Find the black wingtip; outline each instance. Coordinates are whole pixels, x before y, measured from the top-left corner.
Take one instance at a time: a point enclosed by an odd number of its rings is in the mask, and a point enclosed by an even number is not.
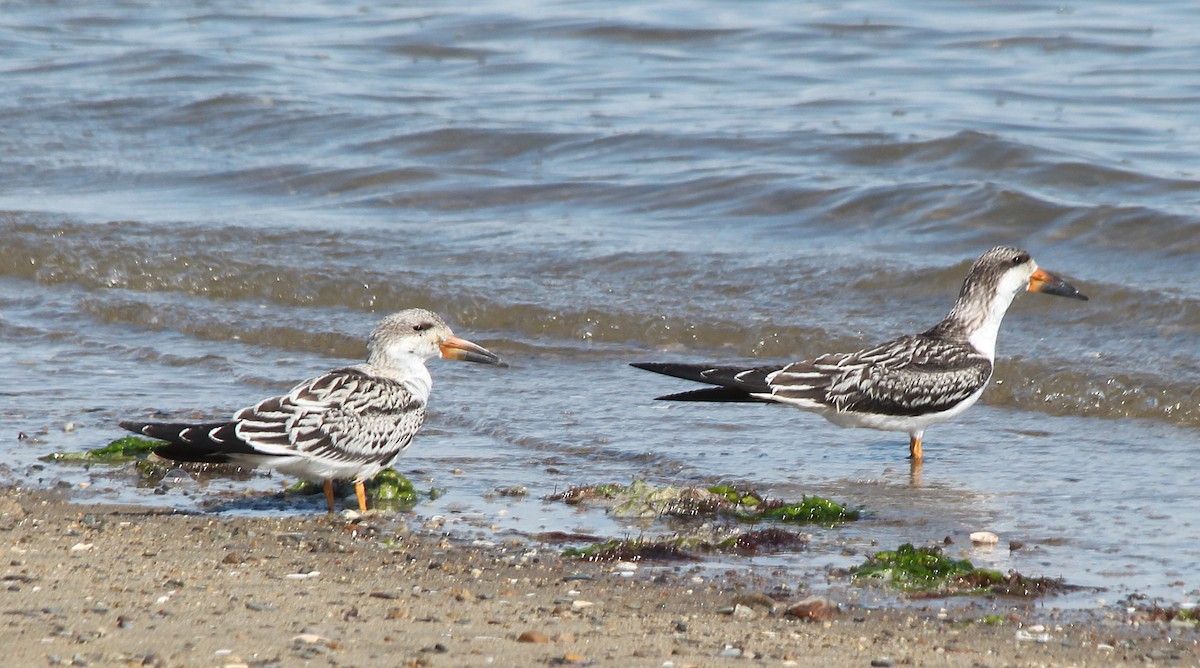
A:
[[[745,391],[734,388],[724,387],[712,387],[656,397],[656,400],[669,401],[694,402],[750,403],[771,403],[767,400],[756,397]]]
[[[215,464],[233,463],[232,457],[228,454],[223,452],[176,443],[168,443],[153,449],[153,453],[160,457],[174,461],[181,462]]]
[[[712,369],[714,365],[702,364],[643,362],[629,364],[636,368],[682,379],[713,384],[718,384],[705,378],[705,374]]]

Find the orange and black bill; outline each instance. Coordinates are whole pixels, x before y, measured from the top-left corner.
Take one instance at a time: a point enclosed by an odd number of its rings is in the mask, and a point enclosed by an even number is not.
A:
[[[497,355],[474,343],[452,335],[439,345],[442,358],[463,361],[503,366],[507,366]]]
[[[1088,297],[1079,292],[1076,288],[1061,278],[1054,274],[1038,268],[1029,279],[1028,291],[1072,298],[1087,301]]]

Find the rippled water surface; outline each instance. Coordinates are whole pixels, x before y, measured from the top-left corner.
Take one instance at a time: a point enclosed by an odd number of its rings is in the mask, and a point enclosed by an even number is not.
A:
[[[1113,600],[1134,591],[1180,603],[1200,598],[1200,503],[1196,499],[1200,417],[1200,47],[1195,3],[702,2],[630,3],[477,2],[388,5],[203,1],[199,3],[6,3],[0,29],[0,374],[1,483],[84,486],[79,498],[196,507],[236,491],[277,489],[280,477],[176,484],[165,496],[137,486],[128,468],[80,470],[36,462],[38,455],[100,446],[120,435],[117,419],[159,412],[179,417],[219,417],[315,373],[362,358],[364,336],[384,313],[419,304],[443,313],[459,333],[505,356],[509,370],[433,361],[434,399],[427,427],[399,468],[423,486],[448,491],[415,511],[525,532],[566,529],[607,535],[656,530],[540,501],[565,486],[645,478],[661,483],[742,482],[776,497],[818,493],[865,509],[866,521],[814,534],[811,551],[778,558],[797,573],[862,558],[844,553],[949,537],[976,562],[1108,589],[1084,598]],[[1016,301],[1000,336],[996,378],[975,409],[927,433],[924,469],[910,471],[903,434],[838,429],[818,417],[776,406],[671,404],[650,400],[688,385],[626,366],[644,360],[777,362],[859,347],[929,326],[944,315],[972,258],[996,244],[1022,246],[1093,298],[1085,303],[1031,294]],[[967,532],[992,529],[1005,541],[993,553],[965,549]],[[524,484],[528,498],[495,497],[494,488]],[[319,512],[318,500],[267,510]],[[225,512],[261,512],[232,501]]]

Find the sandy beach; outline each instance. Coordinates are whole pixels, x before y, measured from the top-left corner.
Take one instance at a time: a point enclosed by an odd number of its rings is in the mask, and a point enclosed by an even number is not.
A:
[[[1151,621],[1134,612],[1092,611],[1063,618],[1036,604],[987,623],[973,606],[944,607],[935,599],[879,609],[840,604],[832,616],[797,617],[786,612],[805,595],[781,596],[762,574],[707,570],[701,575],[687,567],[593,563],[562,558],[556,548],[517,538],[463,542],[409,515],[313,516],[267,519],[196,515],[136,507],[73,504],[56,493],[9,488],[0,493],[0,555],[4,563],[0,631],[7,665],[290,666],[519,666],[538,665],[703,666],[744,664],[822,666],[1023,666],[1200,665],[1200,636],[1192,626]]]

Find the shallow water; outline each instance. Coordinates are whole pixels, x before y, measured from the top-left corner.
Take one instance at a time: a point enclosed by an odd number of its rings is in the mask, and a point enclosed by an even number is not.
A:
[[[38,455],[97,447],[120,435],[116,420],[158,411],[175,416],[218,417],[315,373],[362,357],[364,335],[384,313],[419,304],[443,313],[459,333],[504,355],[512,369],[435,362],[431,417],[400,469],[447,495],[416,510],[523,533],[566,528],[611,535],[648,529],[539,501],[563,486],[644,478],[664,483],[739,481],[776,497],[818,493],[865,509],[865,522],[815,534],[811,551],[777,558],[798,573],[857,562],[875,539],[881,547],[942,541],[981,563],[1103,588],[1077,604],[1140,592],[1175,602],[1200,599],[1196,449],[1200,442],[1200,203],[1196,7],[1190,3],[1004,4],[841,2],[809,3],[446,3],[388,8],[216,1],[189,6],[124,3],[107,8],[10,2],[1,21],[0,179],[0,409],[1,483],[87,485],[79,499],[197,507],[229,497],[225,512],[318,512],[320,503],[259,507],[227,494],[278,488],[281,478],[177,484],[164,496],[136,486],[128,471],[38,465]],[[945,314],[971,259],[995,244],[1021,245],[1093,298],[1085,303],[1032,295],[1017,300],[1000,335],[996,379],[976,408],[926,434],[926,463],[917,477],[908,469],[903,435],[837,428],[814,416],[776,406],[674,405],[650,400],[689,385],[627,367],[635,360],[783,361],[862,346],[930,325]],[[972,551],[965,535],[983,528],[1001,534],[1000,550]],[[495,497],[496,486],[526,485],[526,499]]]

